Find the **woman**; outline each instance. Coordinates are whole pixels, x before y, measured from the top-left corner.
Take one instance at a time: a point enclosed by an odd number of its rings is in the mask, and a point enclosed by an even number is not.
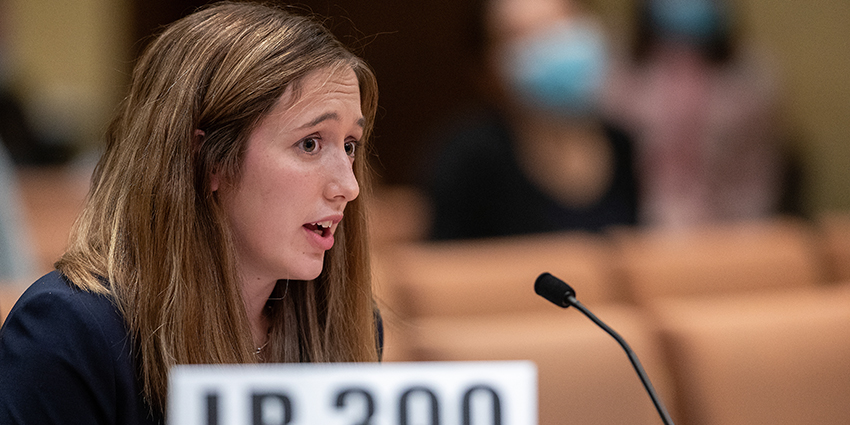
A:
[[[135,67],[129,92],[107,134],[107,147],[94,173],[89,198],[56,271],[39,280],[20,299],[0,333],[0,423],[86,423],[111,424],[162,423],[165,406],[168,368],[175,364],[287,362],[377,361],[380,343],[372,300],[363,195],[369,187],[362,151],[372,126],[378,99],[374,73],[319,24],[277,8],[245,3],[218,3],[172,24],[150,45]]]

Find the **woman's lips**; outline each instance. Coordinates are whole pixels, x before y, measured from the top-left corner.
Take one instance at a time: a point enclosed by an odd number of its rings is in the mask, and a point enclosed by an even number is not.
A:
[[[334,243],[334,225],[339,222],[339,219],[328,219],[320,221],[304,224],[303,227],[308,234],[308,237],[315,246],[325,251],[331,249]]]
[[[305,224],[304,227],[313,232],[319,235],[323,236],[327,236],[331,231],[331,227],[334,223],[330,220],[325,221]]]

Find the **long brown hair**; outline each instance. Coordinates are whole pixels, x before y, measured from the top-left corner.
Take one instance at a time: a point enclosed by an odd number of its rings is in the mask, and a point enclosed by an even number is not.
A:
[[[359,79],[362,112],[366,119],[365,143],[371,130],[377,105],[377,88],[373,72],[314,19],[293,14],[279,7],[247,3],[225,2],[206,7],[170,25],[148,46],[134,69],[130,89],[108,131],[105,150],[95,170],[87,203],[73,230],[68,250],[55,266],[80,288],[109,295],[126,319],[137,350],[138,368],[146,397],[154,408],[165,408],[168,369],[175,364],[258,362],[237,278],[234,250],[226,218],[210,188],[209,176],[214,172],[237,179],[247,136],[291,84],[297,90],[298,81],[313,70],[352,68]],[[317,279],[306,282],[279,282],[275,292],[282,300],[269,302],[270,344],[264,349],[262,362],[376,361],[377,353],[364,204],[370,187],[366,161],[362,157],[354,163],[362,194],[348,205],[333,248],[326,254],[324,270]],[[201,143],[194,136],[199,128],[206,134]]]

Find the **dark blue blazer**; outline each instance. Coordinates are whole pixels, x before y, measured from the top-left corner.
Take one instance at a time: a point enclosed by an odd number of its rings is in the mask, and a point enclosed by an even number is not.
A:
[[[35,282],[20,298],[0,330],[0,424],[111,424],[163,424],[162,412],[153,413],[143,398],[133,361],[134,353],[128,330],[122,317],[107,297],[79,290],[57,271],[53,271]]]

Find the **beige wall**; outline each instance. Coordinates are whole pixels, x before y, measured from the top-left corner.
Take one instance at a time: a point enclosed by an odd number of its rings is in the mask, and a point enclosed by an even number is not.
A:
[[[100,136],[125,82],[128,71],[127,45],[128,29],[127,0],[5,0],[7,40],[14,66],[12,77],[17,90],[30,109],[37,128],[43,131],[64,134],[77,143],[93,144]]]
[[[816,210],[831,209],[850,209],[850,3],[846,0],[746,0],[745,5],[755,36],[774,50],[786,76],[788,100],[787,106],[792,123],[799,130],[808,173],[812,179],[807,184],[810,205]]]

